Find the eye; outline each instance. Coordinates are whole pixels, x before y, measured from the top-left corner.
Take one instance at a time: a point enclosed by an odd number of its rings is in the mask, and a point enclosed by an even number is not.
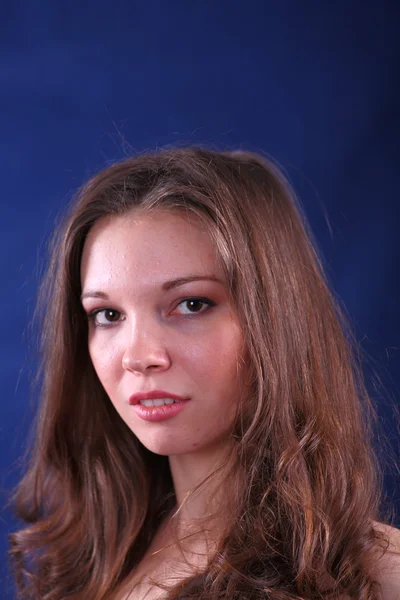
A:
[[[113,309],[106,308],[104,309],[98,309],[94,311],[88,315],[89,320],[93,322],[95,326],[101,327],[110,325],[120,320],[121,318],[121,313]]]
[[[200,297],[192,297],[184,299],[180,302],[175,310],[176,310],[181,306],[183,314],[187,315],[206,312],[210,307],[216,306],[214,302],[206,298]]]

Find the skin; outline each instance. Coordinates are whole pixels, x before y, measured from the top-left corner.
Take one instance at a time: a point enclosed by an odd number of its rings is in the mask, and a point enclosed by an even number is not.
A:
[[[81,301],[89,318],[89,351],[95,370],[113,405],[134,434],[152,452],[168,456],[178,504],[182,503],[186,493],[209,474],[218,461],[231,447],[229,431],[239,397],[243,392],[243,342],[239,324],[228,297],[225,278],[210,237],[198,221],[175,212],[158,211],[147,215],[134,212],[118,217],[102,218],[91,230],[84,247],[81,269],[82,295],[89,294]],[[132,393],[161,389],[186,397],[190,397],[190,401],[182,412],[166,421],[151,423],[142,420],[127,402]],[[377,562],[375,577],[382,587],[383,600],[400,599],[400,532],[392,527],[384,531],[391,541],[390,552]],[[212,490],[208,488],[185,505],[182,520],[189,522],[208,513]],[[166,282],[193,275],[218,279],[191,281],[167,290],[162,287]],[[169,540],[167,525],[156,537],[151,550],[163,547]],[[208,299],[212,304],[200,303],[188,304],[184,299],[199,296]],[[146,562],[142,570],[146,573],[156,568]]]
[[[224,274],[209,235],[197,219],[176,212],[156,211],[149,214],[133,212],[120,216],[105,217],[97,222],[90,232],[84,246],[81,267],[82,303],[89,319],[89,352],[96,372],[113,405],[130,429],[151,452],[168,456],[179,505],[189,490],[206,477],[231,444],[229,433],[238,399],[242,391],[242,352],[243,342],[240,327],[229,300]],[[164,390],[190,399],[183,411],[165,422],[146,422],[139,417],[128,401],[134,393],[156,389]],[[165,282],[195,276],[209,278],[191,282],[163,290]],[[191,515],[198,516],[207,511],[204,498],[198,498],[191,503]],[[210,301],[189,303],[185,299],[199,296]]]

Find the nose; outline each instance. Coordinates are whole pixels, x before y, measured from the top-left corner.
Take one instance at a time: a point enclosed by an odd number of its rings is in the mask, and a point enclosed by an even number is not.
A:
[[[132,334],[125,347],[122,359],[122,365],[125,370],[135,373],[144,374],[148,372],[161,371],[167,370],[171,364],[170,356],[161,340],[161,337],[154,332],[150,332],[139,326]]]

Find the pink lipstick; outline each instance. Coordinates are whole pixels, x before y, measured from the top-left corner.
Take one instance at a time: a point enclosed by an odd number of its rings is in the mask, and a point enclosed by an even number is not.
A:
[[[133,394],[129,399],[129,403],[133,408],[140,418],[147,421],[154,422],[166,420],[173,417],[183,410],[190,399],[179,396],[163,390],[154,390],[149,392]]]

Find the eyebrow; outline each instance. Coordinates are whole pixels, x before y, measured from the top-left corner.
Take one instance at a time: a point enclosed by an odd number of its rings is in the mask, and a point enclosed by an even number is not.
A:
[[[197,275],[192,275],[190,276],[182,277],[170,280],[164,282],[161,287],[162,291],[168,291],[172,289],[186,284],[191,282],[198,281],[213,281],[222,285],[224,285],[223,281],[217,277],[210,275],[211,276]],[[90,290],[81,294],[81,302],[86,298],[99,298],[107,300],[108,296],[103,292],[95,290]]]

